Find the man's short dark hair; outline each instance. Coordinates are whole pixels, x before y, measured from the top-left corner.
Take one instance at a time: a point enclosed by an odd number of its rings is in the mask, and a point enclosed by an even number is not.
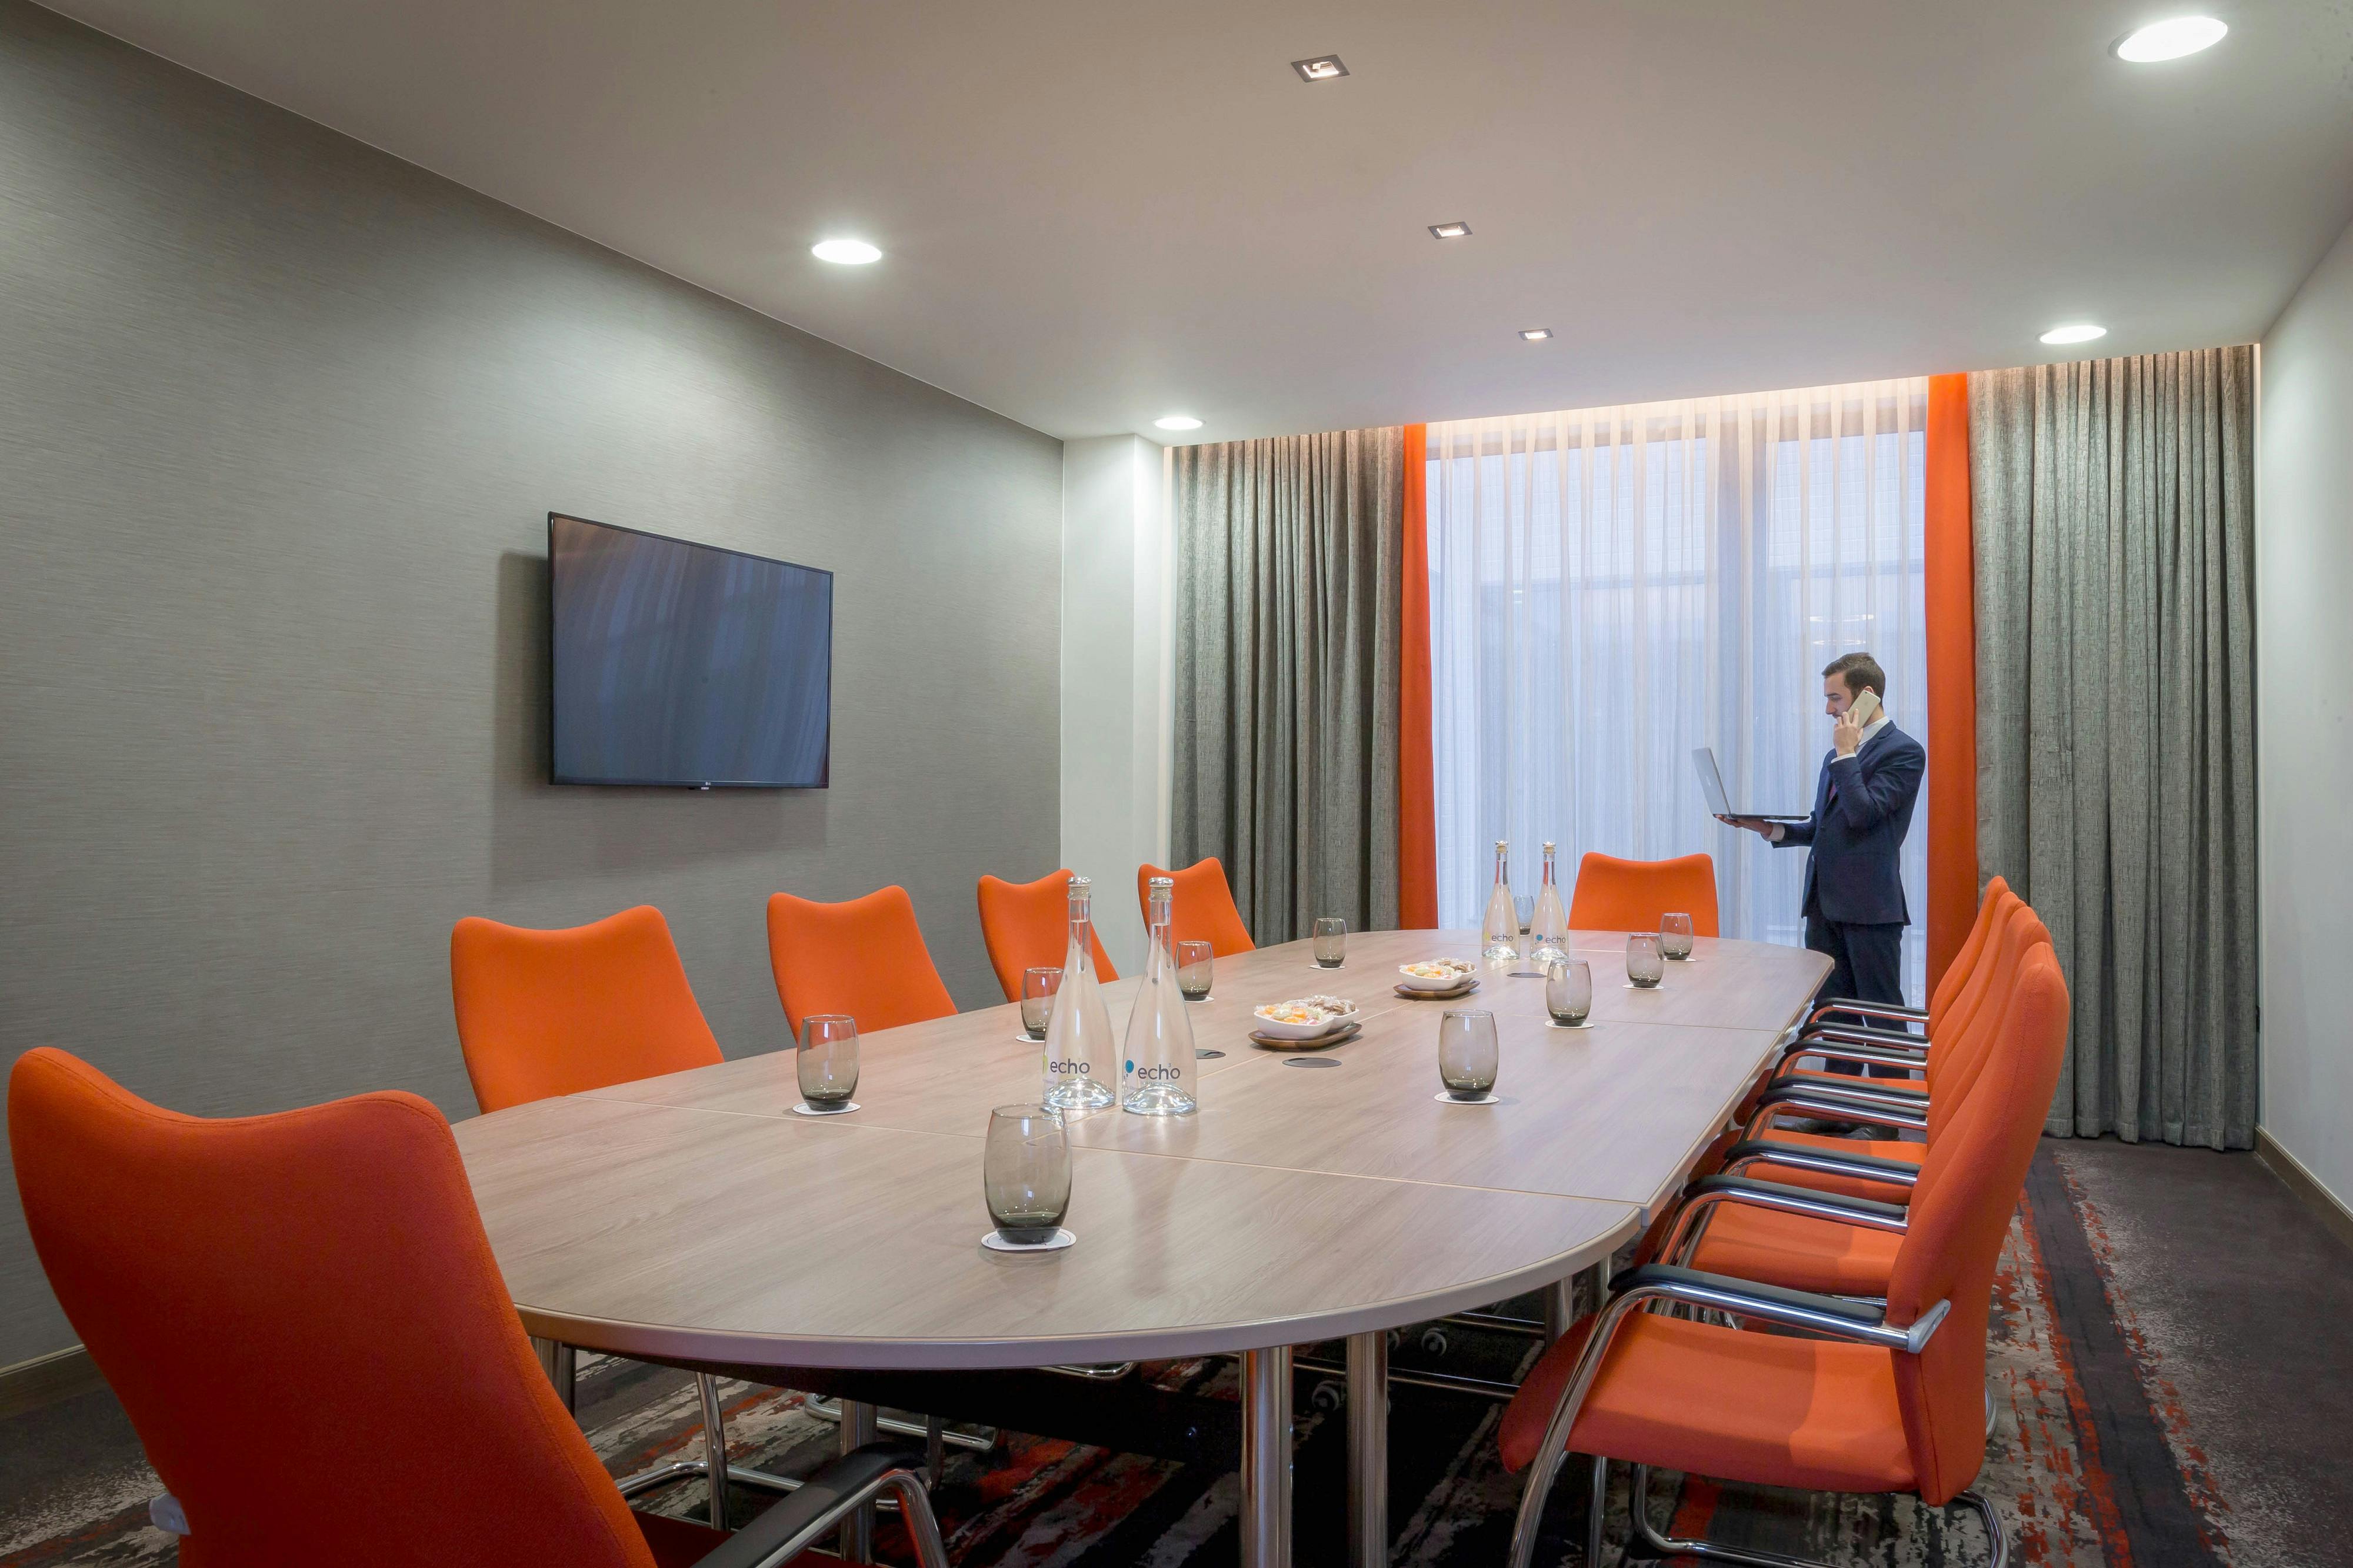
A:
[[[1851,697],[1859,696],[1862,689],[1871,689],[1884,702],[1886,680],[1883,669],[1870,654],[1859,651],[1842,655],[1825,667],[1822,673],[1825,678],[1835,676],[1843,678]]]

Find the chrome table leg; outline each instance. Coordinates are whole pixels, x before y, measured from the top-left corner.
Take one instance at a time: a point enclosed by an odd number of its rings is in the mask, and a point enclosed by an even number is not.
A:
[[[1242,1353],[1242,1415],[1240,1527],[1241,1568],[1290,1568],[1291,1555],[1293,1352],[1287,1345]]]
[[[1548,1347],[1557,1342],[1576,1321],[1576,1290],[1578,1276],[1571,1275],[1544,1287],[1540,1293],[1545,1344]]]
[[[533,1337],[531,1342],[564,1407],[569,1412],[576,1412],[576,1377],[577,1352],[575,1347],[549,1340]]]
[[[845,1456],[876,1438],[878,1409],[871,1404],[845,1399],[839,1401],[839,1452]],[[872,1542],[875,1514],[871,1504],[860,1506],[843,1521],[840,1533],[839,1551],[843,1561],[861,1564],[872,1563]]]
[[[1348,1506],[1350,1560],[1352,1568],[1387,1568],[1389,1557],[1388,1489],[1388,1353],[1385,1330],[1349,1335],[1346,1343],[1346,1382],[1349,1448]]]
[[[718,1395],[716,1378],[707,1374],[698,1374],[697,1381],[703,1422],[704,1472],[707,1482],[707,1513],[710,1528],[723,1532],[728,1531],[728,1466],[723,1412]]]

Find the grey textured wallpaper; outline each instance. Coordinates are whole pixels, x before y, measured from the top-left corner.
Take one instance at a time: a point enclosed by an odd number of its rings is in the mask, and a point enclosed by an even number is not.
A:
[[[973,887],[983,870],[1029,879],[1056,866],[1060,442],[741,309],[312,124],[14,0],[0,0],[0,1059],[39,1043],[79,1052],[142,1094],[196,1114],[255,1112],[394,1086],[469,1114],[446,973],[448,927],[464,913],[553,927],[649,901],[668,914],[709,1021],[731,1056],[786,1042],[765,956],[763,903],[773,889],[840,899],[896,880],[910,887],[934,956],[962,1005],[998,1001],[976,928]],[[545,519],[550,509],[823,566],[837,572],[832,789],[803,794],[592,790],[546,784]],[[0,1200],[0,1366],[71,1343],[30,1251],[12,1188]]]

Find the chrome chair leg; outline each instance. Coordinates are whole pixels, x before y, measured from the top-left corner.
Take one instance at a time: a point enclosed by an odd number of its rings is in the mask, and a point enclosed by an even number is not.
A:
[[[1634,1466],[1630,1508],[1636,1532],[1651,1552],[1666,1558],[1691,1557],[1744,1564],[1750,1568],[1827,1568],[1819,1562],[1757,1549],[1734,1547],[1700,1539],[1672,1537],[1661,1532],[1650,1521],[1648,1510],[1649,1467]],[[1989,1548],[1988,1568],[2009,1568],[2008,1538],[1998,1516],[1985,1498],[1973,1491],[1963,1491],[1952,1500],[1974,1511],[1988,1533]]]
[[[695,1479],[709,1479],[715,1457],[723,1457],[725,1451],[724,1415],[718,1398],[716,1378],[698,1374],[698,1395],[702,1409],[703,1458],[676,1460],[621,1479],[617,1486],[626,1500],[682,1480]],[[800,1489],[804,1483],[799,1479],[728,1462],[724,1470],[728,1482],[786,1495]],[[723,1489],[712,1489],[713,1528],[723,1530],[726,1507]]]
[[[1585,1568],[1599,1568],[1604,1537],[1609,1466],[1609,1460],[1604,1456],[1594,1456],[1591,1461],[1590,1494]]]

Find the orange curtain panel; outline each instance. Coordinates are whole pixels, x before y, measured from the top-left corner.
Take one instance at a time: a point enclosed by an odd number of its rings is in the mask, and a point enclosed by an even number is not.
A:
[[[1926,956],[1927,989],[1932,992],[1968,936],[1978,901],[1977,826],[1976,694],[1968,379],[1963,374],[1931,376],[1926,436],[1925,606],[1927,689],[1928,821]]]
[[[1429,566],[1426,507],[1426,425],[1404,426],[1402,599],[1398,734],[1398,924],[1403,929],[1435,928],[1439,922],[1436,869]]]

